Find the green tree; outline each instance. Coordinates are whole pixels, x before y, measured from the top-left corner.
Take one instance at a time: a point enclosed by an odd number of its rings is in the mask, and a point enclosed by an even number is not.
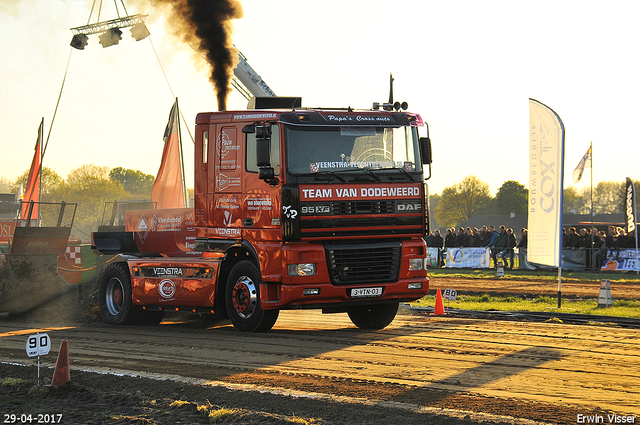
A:
[[[584,208],[584,198],[578,191],[576,187],[570,186],[563,189],[563,213],[572,213],[577,214],[582,212]]]
[[[430,194],[429,197],[429,205],[430,219],[431,231],[440,227],[436,219],[435,218],[435,213],[436,209],[441,197],[439,194]]]
[[[150,199],[152,187],[155,181],[155,177],[144,173],[138,170],[126,169],[122,167],[116,167],[111,170],[109,174],[110,179],[119,183],[123,186],[126,191],[143,199]]]
[[[593,209],[594,213],[605,214],[624,213],[626,193],[625,192],[626,182],[610,182],[604,181],[598,183],[594,189],[593,198]],[[590,200],[587,198],[587,207],[589,206]]]
[[[109,178],[109,168],[91,164],[82,166],[71,171],[64,182],[48,197],[51,202],[77,203],[77,209],[72,233],[81,240],[89,240],[91,232],[96,231],[102,217],[105,203],[109,202],[132,199],[132,195],[128,194],[120,183],[113,181]]]
[[[527,213],[528,191],[525,186],[515,181],[510,180],[504,182],[496,194],[495,201],[496,213],[502,215],[508,215],[512,213],[519,215]]]
[[[448,227],[452,226],[456,226],[460,223],[466,221],[475,216],[487,211],[490,206],[491,198],[488,184],[480,180],[474,175],[465,178],[458,184],[445,188],[435,209],[435,217],[439,225]]]
[[[63,182],[63,179],[55,171],[48,167],[42,167],[41,191],[43,198],[48,194],[56,190]],[[11,188],[11,193],[18,193],[19,189],[21,185],[26,186],[27,181],[30,170],[28,168],[26,171],[16,178]]]
[[[1,177],[3,178],[0,178],[0,193],[11,193],[13,184],[13,182],[5,177]]]

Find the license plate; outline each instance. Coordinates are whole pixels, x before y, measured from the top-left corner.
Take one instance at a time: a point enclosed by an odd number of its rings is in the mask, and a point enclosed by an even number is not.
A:
[[[372,288],[357,288],[351,289],[351,297],[376,297],[382,295],[382,287],[374,287]]]

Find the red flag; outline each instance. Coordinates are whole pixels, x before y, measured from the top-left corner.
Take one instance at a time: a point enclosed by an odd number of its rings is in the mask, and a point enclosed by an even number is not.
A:
[[[182,170],[182,159],[180,141],[178,127],[178,106],[177,99],[172,108],[167,126],[165,130],[164,139],[165,143],[160,167],[151,193],[152,201],[157,203],[157,208],[184,208],[185,206],[183,187]]]
[[[35,151],[28,177],[26,187],[22,201],[21,214],[21,219],[27,219],[27,217],[31,201],[35,202],[39,202],[40,194],[40,181],[42,152],[42,141],[44,118],[39,125],[37,141],[35,147]],[[30,219],[38,219],[38,205],[34,204],[33,210]]]

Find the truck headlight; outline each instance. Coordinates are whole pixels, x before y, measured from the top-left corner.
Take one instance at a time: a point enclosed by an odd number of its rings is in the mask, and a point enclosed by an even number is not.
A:
[[[409,260],[409,270],[425,270],[426,268],[426,259],[424,258],[414,258]]]
[[[316,263],[304,263],[300,264],[288,264],[288,276],[311,276],[316,275]]]

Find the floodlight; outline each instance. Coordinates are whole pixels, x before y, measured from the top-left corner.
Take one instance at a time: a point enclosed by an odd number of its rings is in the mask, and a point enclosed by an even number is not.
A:
[[[147,28],[145,24],[141,22],[135,25],[131,28],[131,36],[137,41],[143,40],[144,39],[150,35],[150,33]]]
[[[103,49],[104,48],[114,45],[117,45],[122,38],[122,31],[118,28],[111,28],[99,36],[99,43],[103,45]]]
[[[76,49],[80,50],[84,50],[85,47],[88,43],[88,36],[84,34],[75,34],[72,39],[70,45]]]

